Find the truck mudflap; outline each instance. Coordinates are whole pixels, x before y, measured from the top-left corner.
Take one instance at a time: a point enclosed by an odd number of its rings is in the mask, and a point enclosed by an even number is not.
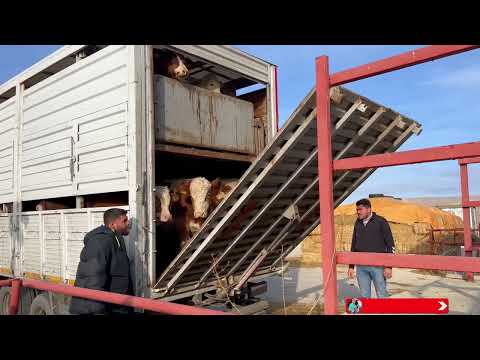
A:
[[[194,291],[200,292],[213,287],[221,288],[232,295],[250,280],[261,275],[269,275],[278,271],[283,259],[319,224],[319,182],[317,158],[317,135],[315,93],[313,88],[296,109],[272,141],[255,160],[232,191],[212,213],[196,235],[165,270],[154,287],[155,297],[168,297]],[[420,124],[349,90],[338,87],[331,90],[332,151],[334,159],[346,158],[361,155],[371,155],[396,151],[413,134],[422,132]],[[363,170],[338,172],[334,174],[334,202],[335,208],[366,180],[375,170]]]

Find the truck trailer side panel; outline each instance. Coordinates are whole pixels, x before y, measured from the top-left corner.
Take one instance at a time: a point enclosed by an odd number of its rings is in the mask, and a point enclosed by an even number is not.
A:
[[[23,91],[22,97],[21,180],[22,201],[28,200],[55,197],[128,190],[127,133],[128,94],[127,79],[127,46],[110,46]]]
[[[16,114],[16,97],[13,97],[0,104],[0,203],[9,203],[13,201],[14,195],[14,164],[15,134],[16,124],[15,120]]]

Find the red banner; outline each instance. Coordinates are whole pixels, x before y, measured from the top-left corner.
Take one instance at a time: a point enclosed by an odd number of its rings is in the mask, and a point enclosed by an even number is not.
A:
[[[345,298],[345,310],[347,314],[448,314],[449,310],[449,304],[448,299],[444,298],[382,298],[378,299],[362,298]]]

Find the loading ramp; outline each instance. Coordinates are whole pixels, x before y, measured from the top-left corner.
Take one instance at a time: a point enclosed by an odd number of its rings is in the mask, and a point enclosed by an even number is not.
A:
[[[219,284],[231,291],[239,290],[248,280],[270,275],[278,271],[282,261],[319,224],[319,183],[317,159],[316,90],[312,89],[271,142],[255,160],[234,189],[212,213],[195,236],[182,250],[162,274],[154,288],[154,298],[174,297],[180,294],[201,292],[217,288]],[[414,134],[421,134],[421,124],[342,87],[331,88],[332,154],[334,159],[394,152]],[[334,174],[334,207],[338,206],[373,173],[375,169],[338,172]]]

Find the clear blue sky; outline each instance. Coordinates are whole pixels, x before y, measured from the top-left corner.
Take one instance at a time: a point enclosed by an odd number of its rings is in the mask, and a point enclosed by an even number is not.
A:
[[[418,148],[476,141],[480,139],[480,52],[478,50],[349,84],[346,87],[407,116],[423,124],[423,131],[418,137],[414,135],[399,150],[406,150]],[[346,46],[304,46],[242,45],[237,47],[256,56],[278,65],[279,107],[280,125],[284,122],[314,84],[315,77],[314,68],[315,57],[326,53],[330,58],[330,71],[333,72],[417,48],[421,45],[401,46],[362,46],[358,45]],[[345,201],[348,202],[372,193],[383,193],[403,197],[426,196],[454,196],[460,194],[459,169],[455,161],[379,169],[353,194]],[[58,46],[36,46],[0,46],[0,84],[60,47]],[[480,165],[470,166],[470,193],[475,194],[480,193]]]

